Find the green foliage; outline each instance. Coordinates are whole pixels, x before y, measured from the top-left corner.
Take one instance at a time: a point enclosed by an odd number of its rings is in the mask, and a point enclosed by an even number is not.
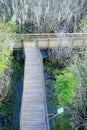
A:
[[[18,104],[18,100],[16,104],[14,104],[15,100],[16,100],[15,97],[16,99],[15,85],[17,85],[17,84],[20,80],[20,76],[23,72],[23,65],[21,65],[21,64],[18,60],[12,59],[11,60],[11,66],[10,66],[12,71],[11,72],[10,76],[11,75],[10,79],[11,77],[10,90],[9,89],[8,93],[4,99],[0,102],[0,114],[3,118],[4,117],[3,121],[5,124],[6,125],[1,124],[3,125],[0,125],[0,130],[18,130],[18,125],[19,125],[18,123],[20,122],[15,122],[15,126],[13,129],[12,120],[13,122],[13,117],[15,113],[14,112],[14,105],[21,106]]]
[[[53,130],[73,130],[71,124],[70,120],[71,118],[69,107],[69,105],[71,106],[72,101],[73,103],[73,98],[75,97],[76,93],[75,91],[76,87],[76,80],[75,76],[72,71],[73,67],[72,65],[71,65],[66,68],[65,67],[62,69],[58,69],[57,67],[53,68],[55,67],[50,63],[50,61],[46,59],[44,61],[44,71],[46,72],[45,77],[45,84],[47,85],[46,89],[47,93],[47,100],[48,108],[48,112],[51,113],[57,112],[57,110],[58,108],[63,106],[64,108],[64,113],[59,114],[58,116],[50,120],[50,129]]]
[[[11,47],[14,37],[14,33],[15,35],[14,31],[16,30],[16,24],[14,22],[10,21],[8,22],[10,23],[0,23],[0,117],[1,115],[0,120],[2,116],[2,119],[5,124],[6,125],[1,124],[1,121],[0,124],[0,130],[10,130],[14,129],[12,125],[12,121],[14,109],[13,107],[14,107],[15,94],[15,90],[14,86],[20,78],[20,71],[21,73],[23,69],[22,67],[24,66],[20,65],[20,64],[17,60],[13,59],[13,57],[11,55],[12,52]],[[3,74],[3,78],[2,76]]]
[[[11,77],[10,79],[11,64],[11,48],[13,35],[12,28],[9,24],[5,23],[0,23],[0,100],[1,100],[7,95],[8,91],[10,88],[10,82],[11,80],[10,81]]]
[[[57,126],[56,125],[54,119],[50,124],[50,126],[51,130],[58,130]]]
[[[77,84],[76,95],[73,102],[71,109],[70,107],[72,118],[71,116],[72,126],[76,129],[80,129],[78,128],[82,129],[86,129],[87,125],[86,123],[87,119],[86,121],[87,117],[87,60],[82,60],[81,58],[77,58],[79,59],[76,59],[74,66],[74,70],[77,80]]]
[[[86,33],[87,31],[87,19],[86,21],[87,18],[85,19],[80,20],[78,25],[79,27],[79,32]]]
[[[76,84],[76,80],[74,74],[68,70],[63,70],[60,72],[62,73],[56,76],[55,89],[58,101],[59,105],[65,106],[63,105],[67,104],[71,104],[76,93],[75,92]]]
[[[6,37],[7,35],[9,39],[13,37],[12,36],[15,32],[16,24],[17,23],[10,21],[7,23],[3,22],[3,24],[0,20],[0,39],[1,37],[4,41],[3,37],[7,38]],[[3,34],[5,35],[2,35]]]
[[[9,61],[11,52],[11,48],[13,43],[12,44],[12,39],[14,36],[13,37],[14,31],[14,29],[16,25],[15,24],[15,23],[10,21],[9,23],[0,23],[0,74],[2,72],[9,67],[9,63],[11,63]]]
[[[66,118],[62,118],[61,120],[58,120],[58,126],[59,130],[73,130],[70,123],[70,120]],[[58,129],[57,128],[57,130],[58,130]]]
[[[50,121],[50,126],[51,130],[74,130],[71,125],[71,123],[69,119],[69,113],[66,114],[68,115],[64,114],[67,112],[65,112],[59,115],[55,118]]]
[[[15,33],[17,31],[18,25],[16,22],[10,21],[9,20],[8,25],[9,27],[12,32]]]
[[[6,68],[7,70],[9,66],[10,52],[10,48],[8,47],[4,44],[0,46],[2,46],[2,48],[0,52],[0,73],[3,72]]]
[[[20,74],[23,70],[23,64],[19,64],[21,63],[16,60],[18,59],[13,58],[15,59],[12,59],[11,67],[12,69],[13,70],[11,75],[12,79],[13,80],[14,80],[14,83],[17,83],[15,81],[18,81],[19,80],[19,76]]]

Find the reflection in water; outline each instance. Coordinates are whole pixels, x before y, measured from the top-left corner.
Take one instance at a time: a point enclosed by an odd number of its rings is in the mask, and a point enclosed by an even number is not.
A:
[[[21,102],[23,87],[23,81],[24,75],[22,74],[19,80],[19,81],[15,86],[15,97],[13,111],[13,118],[12,125],[14,129],[15,130],[19,130],[20,120],[21,104]]]

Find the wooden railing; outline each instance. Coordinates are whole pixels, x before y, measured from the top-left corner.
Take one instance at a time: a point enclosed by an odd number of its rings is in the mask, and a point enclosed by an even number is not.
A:
[[[45,113],[44,111],[45,115],[45,119],[46,125],[46,130],[50,130],[49,122],[48,117],[47,103],[46,96],[45,84],[44,79],[43,68],[43,61],[42,56],[39,49],[38,44],[36,44],[37,49],[38,51],[38,55],[40,59],[40,63],[42,66],[41,66],[42,78],[43,76],[42,81],[43,86],[44,100],[44,107]]]
[[[23,42],[36,41],[38,43],[39,47],[46,48],[49,46],[50,47],[57,46],[61,46],[65,47],[74,46],[74,47],[79,46],[87,46],[87,33],[63,33],[65,34],[59,33],[43,33],[41,34],[15,34],[16,44],[14,47],[15,49],[18,48],[23,48]]]
[[[83,37],[87,38],[87,33],[39,33],[41,34],[37,33],[39,34],[15,34],[15,37],[18,38],[24,39],[27,38],[52,38],[65,37],[71,37],[69,38],[74,37],[81,37],[81,38]]]

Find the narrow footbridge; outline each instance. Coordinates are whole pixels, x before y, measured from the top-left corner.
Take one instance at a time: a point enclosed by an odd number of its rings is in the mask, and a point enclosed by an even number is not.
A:
[[[44,80],[43,71],[43,67],[42,58],[38,47],[37,44],[33,43],[24,43],[25,58],[25,62],[24,79],[24,86],[23,91],[22,104],[21,111],[20,126],[20,130],[49,130],[49,126],[47,110],[46,102],[45,89]]]

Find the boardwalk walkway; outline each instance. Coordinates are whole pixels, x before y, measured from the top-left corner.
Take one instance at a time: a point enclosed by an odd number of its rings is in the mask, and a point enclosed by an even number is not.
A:
[[[20,126],[20,130],[49,130],[48,116],[47,113],[45,95],[44,79],[43,76],[43,66],[40,53],[38,48],[36,44],[34,43],[28,43],[30,44],[24,43],[25,53],[26,58],[25,59],[25,64],[24,81],[24,86],[23,90],[22,105],[21,109]]]

